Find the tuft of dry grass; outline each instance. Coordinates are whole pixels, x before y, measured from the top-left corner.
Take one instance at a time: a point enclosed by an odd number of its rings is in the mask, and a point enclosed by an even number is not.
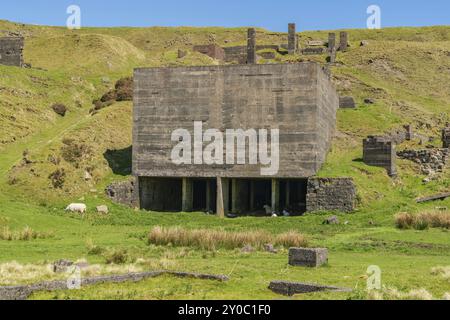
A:
[[[307,240],[303,235],[295,231],[292,231],[277,235],[273,235],[267,232],[259,230],[240,232],[230,232],[222,230],[210,230],[204,229],[190,230],[179,227],[164,228],[156,225],[148,235],[148,243],[156,245],[172,245],[178,247],[193,247],[205,250],[215,250],[219,248],[227,249],[231,250],[249,245],[255,248],[262,249],[265,244],[272,244],[276,246],[281,246],[286,248],[293,247],[303,247],[307,246]]]
[[[385,288],[380,291],[376,290],[370,291],[368,295],[368,300],[417,300],[415,301],[424,300],[434,300],[433,295],[425,289],[415,289],[408,292],[402,292],[395,288]]]
[[[431,274],[436,276],[440,276],[444,278],[445,279],[450,281],[450,266],[447,266],[443,267],[436,267],[431,270]]]
[[[34,230],[27,226],[23,229],[19,231],[11,231],[8,227],[4,227],[4,228],[0,230],[0,240],[9,241],[28,241],[38,239],[44,239],[52,237],[54,235],[47,233],[42,233],[34,231]]]
[[[443,228],[450,229],[450,212],[436,211],[429,211],[413,215],[408,213],[400,213],[395,216],[395,221],[397,228],[402,229],[409,229],[413,228],[417,230],[424,230],[430,228]]]

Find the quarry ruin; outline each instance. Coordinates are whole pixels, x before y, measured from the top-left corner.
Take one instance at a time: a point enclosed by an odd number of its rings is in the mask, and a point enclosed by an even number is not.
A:
[[[136,179],[134,188],[137,206],[145,210],[182,212],[199,211],[215,212],[220,215],[232,214],[266,214],[263,208],[269,206],[274,213],[288,212],[293,215],[308,211],[335,210],[349,212],[353,210],[356,191],[352,179],[320,179],[314,177],[322,166],[330,149],[336,126],[336,116],[339,105],[339,97],[329,75],[320,64],[313,62],[286,64],[256,64],[258,48],[255,29],[248,29],[247,47],[221,48],[215,45],[198,46],[194,49],[215,58],[241,63],[227,65],[192,67],[162,68],[135,68],[134,81],[133,173]],[[230,129],[279,130],[279,169],[274,176],[263,176],[261,164],[251,162],[252,153],[243,145],[237,145],[237,152],[244,152],[245,163],[235,164],[218,162],[209,165],[201,162],[193,163],[174,163],[171,158],[174,145],[184,141],[173,139],[172,132],[182,129],[194,134],[194,127],[200,120],[203,130],[216,129],[223,134]],[[298,39],[294,24],[289,24],[288,48],[291,55],[299,52]],[[203,141],[196,146],[202,151],[207,144]]]

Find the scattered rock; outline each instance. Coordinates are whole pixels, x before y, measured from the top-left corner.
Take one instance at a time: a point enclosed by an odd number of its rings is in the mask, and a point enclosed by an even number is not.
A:
[[[73,266],[74,264],[73,262],[69,260],[62,259],[53,263],[53,272],[58,273],[62,273],[67,272],[69,267]]]
[[[374,104],[375,102],[376,101],[372,98],[366,98],[365,100],[364,98],[364,103],[367,104]]]
[[[187,54],[188,53],[184,50],[178,50],[178,59],[184,58]]]
[[[264,250],[267,252],[276,254],[277,252],[278,254],[278,250],[276,250],[274,246],[271,244],[265,244],[264,246]]]
[[[363,40],[360,42],[360,46],[363,47],[369,45],[369,41],[365,40]]]
[[[399,158],[412,161],[420,165],[421,173],[428,177],[423,182],[429,182],[437,178],[437,173],[442,173],[444,170],[450,156],[450,150],[446,148],[442,149],[438,149],[433,147],[425,150],[406,150],[398,152],[397,155]]]
[[[244,253],[251,253],[255,251],[253,247],[249,245],[247,245],[241,249],[241,252]]]
[[[64,104],[60,104],[59,103],[52,105],[52,107],[51,107],[54,112],[62,117],[66,116],[67,108]]]
[[[329,218],[324,221],[323,224],[331,225],[335,225],[339,224],[339,218],[337,216],[333,216]]]
[[[89,181],[92,180],[93,177],[92,176],[88,171],[85,171],[84,175],[84,179],[85,181]]]
[[[75,264],[75,266],[81,269],[85,269],[89,267],[89,263],[88,263],[84,261],[83,262],[79,262]]]

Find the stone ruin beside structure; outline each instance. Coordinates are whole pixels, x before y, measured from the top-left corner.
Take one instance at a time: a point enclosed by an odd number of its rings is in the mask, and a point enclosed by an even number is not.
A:
[[[20,37],[0,37],[0,63],[1,65],[22,67],[24,65],[23,56],[24,42],[24,38]]]
[[[225,60],[225,53],[223,48],[215,44],[211,44],[207,45],[198,45],[194,46],[193,51],[201,53],[206,55],[214,59],[221,60]]]
[[[397,156],[396,151],[395,144],[390,138],[378,136],[369,136],[368,138],[363,140],[363,162],[368,165],[373,166],[385,168],[390,176],[394,178],[397,174],[396,165],[396,158]]]
[[[320,40],[310,40],[305,48],[301,49],[299,42],[299,36],[296,31],[296,23],[289,23],[288,28],[288,43],[279,45],[257,45],[256,36],[257,32],[255,28],[249,28],[247,32],[247,46],[241,46],[221,47],[215,44],[194,46],[193,50],[207,55],[213,58],[227,63],[248,64],[257,64],[258,51],[270,49],[280,54],[286,54],[286,49],[288,54],[292,55],[296,54],[309,55],[314,55],[329,54],[328,61],[335,64],[337,51],[346,51],[348,48],[348,32],[340,32],[340,43],[336,44],[336,33],[330,33],[328,37],[328,41]],[[268,59],[275,59],[274,52],[261,53],[261,58]]]

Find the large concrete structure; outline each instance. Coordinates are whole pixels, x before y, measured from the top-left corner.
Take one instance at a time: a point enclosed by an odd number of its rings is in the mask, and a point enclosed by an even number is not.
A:
[[[334,87],[320,65],[312,62],[294,64],[242,65],[168,68],[144,68],[135,70],[133,150],[133,172],[136,180],[140,208],[158,211],[178,211],[207,210],[219,213],[247,213],[257,211],[268,205],[277,212],[286,208],[296,212],[304,212],[306,208],[306,198],[308,186],[308,178],[315,175],[325,160],[335,129],[339,98]],[[172,142],[172,133],[181,127],[194,135],[194,122],[200,122],[203,130],[216,129],[223,133],[229,129],[279,130],[279,171],[273,176],[264,176],[261,170],[264,166],[260,164],[249,164],[250,152],[245,152],[245,164],[182,164],[175,164],[171,158],[172,149],[183,140]],[[193,147],[202,150],[208,144],[203,141]]]
[[[10,66],[14,66],[23,67],[23,57],[24,39],[20,37],[4,37],[0,39],[0,64]]]

